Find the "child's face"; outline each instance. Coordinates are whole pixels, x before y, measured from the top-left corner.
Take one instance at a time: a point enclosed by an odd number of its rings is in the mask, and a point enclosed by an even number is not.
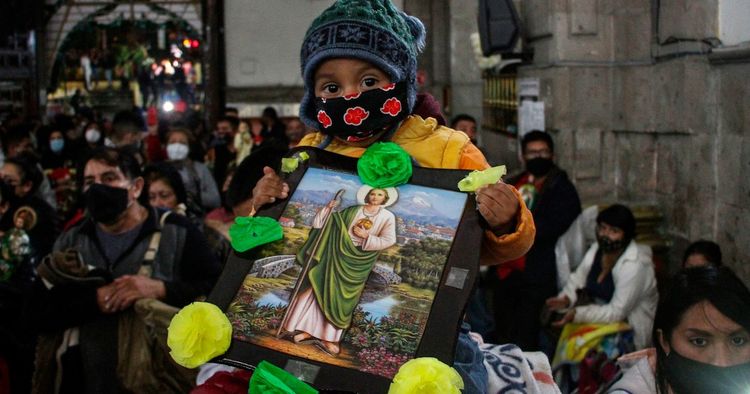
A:
[[[359,59],[342,58],[338,59],[331,59],[323,62],[315,73],[314,80],[314,89],[316,97],[327,98],[334,98],[363,92],[385,86],[391,83],[391,81],[387,74],[368,62]]]

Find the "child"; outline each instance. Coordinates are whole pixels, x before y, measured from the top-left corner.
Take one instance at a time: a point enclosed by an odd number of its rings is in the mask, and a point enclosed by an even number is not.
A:
[[[360,157],[369,146],[378,141],[391,141],[401,146],[421,167],[475,170],[481,170],[490,167],[484,157],[465,134],[439,125],[433,116],[425,118],[414,114],[417,101],[417,55],[424,45],[425,29],[419,20],[396,9],[389,0],[339,0],[314,20],[304,39],[301,52],[301,66],[305,89],[300,109],[300,118],[306,125],[320,131],[304,137],[298,146],[313,146],[350,157]],[[478,210],[489,226],[484,233],[481,257],[482,264],[499,264],[524,255],[533,242],[535,229],[531,216],[515,188],[502,182],[481,188],[476,194]],[[468,386],[482,392],[486,385],[487,375],[482,366],[483,355],[466,334],[468,330],[465,325],[460,335],[455,364]],[[289,187],[267,166],[262,177],[253,190],[252,205],[254,209],[288,196]]]
[[[314,146],[351,157],[360,157],[367,147],[378,141],[392,141],[406,150],[421,167],[475,170],[489,167],[483,155],[463,133],[438,125],[434,118],[411,115],[417,101],[416,58],[424,43],[425,31],[421,21],[396,9],[389,0],[340,0],[323,12],[311,25],[302,44],[301,64],[305,90],[300,109],[300,119],[311,128],[322,131],[306,135],[298,146]],[[485,233],[481,259],[483,264],[498,264],[522,256],[532,244],[535,230],[531,216],[517,192],[512,186],[500,183],[481,188],[476,194],[479,212],[491,227]],[[288,186],[268,167],[253,191],[253,205],[255,209],[288,195]],[[344,107],[362,106],[370,115],[356,126],[332,120],[343,118]],[[396,116],[380,112],[386,101],[401,104],[388,107]]]

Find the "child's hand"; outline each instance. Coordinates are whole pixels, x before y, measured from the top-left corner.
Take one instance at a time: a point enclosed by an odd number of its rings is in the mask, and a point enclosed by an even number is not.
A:
[[[252,192],[252,206],[254,210],[260,209],[263,205],[275,202],[277,198],[285,198],[288,196],[289,188],[288,184],[282,181],[280,177],[271,168],[266,166],[263,170],[264,175],[257,183]]]
[[[476,196],[477,208],[481,214],[488,223],[493,231],[498,235],[510,233],[513,229],[514,221],[520,208],[518,200],[511,186],[501,182],[485,186],[483,186],[476,191]]]

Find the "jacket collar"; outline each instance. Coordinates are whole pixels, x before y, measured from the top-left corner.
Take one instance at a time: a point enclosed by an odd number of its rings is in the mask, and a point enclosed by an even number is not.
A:
[[[147,218],[142,224],[139,232],[132,244],[128,247],[116,261],[109,261],[104,252],[104,247],[96,234],[96,223],[91,217],[87,216],[81,227],[81,233],[92,240],[99,253],[106,262],[106,267],[111,270],[121,261],[129,255],[135,246],[139,244],[143,239],[149,236],[157,230],[159,226],[158,221],[160,217],[156,208],[146,206],[147,214]]]
[[[640,255],[639,247],[635,240],[631,240],[628,245],[623,252],[619,257],[616,262],[613,269],[615,269],[619,266],[621,266],[621,263],[628,261],[635,262],[639,262],[639,253]],[[598,251],[598,244],[597,246],[597,253]]]

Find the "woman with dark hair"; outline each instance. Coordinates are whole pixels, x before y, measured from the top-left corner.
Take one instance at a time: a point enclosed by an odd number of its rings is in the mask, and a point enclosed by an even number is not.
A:
[[[567,283],[559,295],[546,301],[547,306],[552,310],[565,311],[565,315],[552,325],[562,326],[570,322],[581,323],[613,323],[627,321],[634,331],[634,345],[638,350],[649,345],[654,313],[658,298],[651,250],[647,246],[636,244],[635,239],[635,219],[629,208],[619,204],[615,204],[600,212],[596,220],[597,224],[596,232],[597,242],[590,247],[576,271],[570,277]],[[588,299],[588,303],[582,301]]]
[[[703,240],[692,242],[685,251],[682,262],[682,268],[687,268],[711,265],[716,266],[722,266],[722,254],[719,245],[711,241]]]
[[[30,220],[25,220],[24,227],[30,238],[31,244],[31,262],[36,264],[51,251],[59,230],[59,219],[53,207],[36,195],[37,190],[45,178],[39,168],[34,156],[29,153],[24,153],[20,155],[6,160],[4,164],[0,169],[0,176],[4,182],[14,190],[16,205],[11,207],[11,210],[0,215],[0,229],[8,229],[16,227],[16,221],[14,217],[17,210],[25,207],[30,214]]]
[[[272,107],[266,107],[262,113],[261,121],[263,125],[263,129],[262,134],[264,138],[269,138],[277,140],[279,142],[284,142],[288,143],[285,132],[286,126],[279,118],[276,110]]]
[[[169,164],[161,163],[148,166],[144,171],[144,177],[147,182],[147,194],[149,203],[152,207],[170,210],[182,215],[186,215],[188,211],[186,191],[179,172]]]
[[[192,160],[189,155],[193,145],[193,135],[188,129],[180,128],[173,128],[166,134],[166,150],[169,163],[177,169],[184,185],[189,200],[205,212],[218,207],[221,203],[220,196],[216,183],[210,171],[204,163]]]
[[[609,393],[716,393],[747,393],[750,389],[750,291],[732,271],[725,267],[714,267],[708,266],[685,269],[676,274],[658,306],[653,329],[653,341],[656,345],[655,358],[642,357],[626,371],[623,377],[610,389]]]
[[[171,210],[176,213],[185,216],[204,234],[211,249],[219,261],[223,264],[230,251],[229,239],[224,239],[221,234],[204,223],[200,208],[194,207],[188,196],[180,174],[170,163],[158,163],[147,167],[144,171],[144,175],[147,182],[147,194],[150,206]]]
[[[84,130],[84,139],[86,144],[86,148],[89,153],[93,152],[96,148],[103,146],[104,142],[104,135],[100,123],[95,121],[91,121],[85,125]]]
[[[41,158],[40,163],[43,169],[69,168],[73,166],[72,152],[70,142],[60,128],[53,125],[40,128],[37,134],[39,148],[41,152]]]

